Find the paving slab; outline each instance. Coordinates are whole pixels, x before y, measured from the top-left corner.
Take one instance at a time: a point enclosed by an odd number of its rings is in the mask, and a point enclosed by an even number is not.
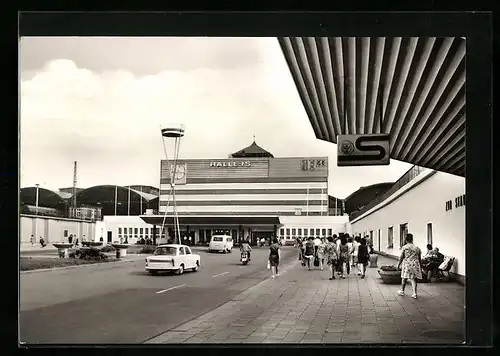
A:
[[[419,298],[415,300],[409,295],[397,296],[398,285],[387,285],[382,283],[375,268],[369,268],[365,280],[353,273],[347,279],[328,281],[328,271],[303,269],[297,261],[292,261],[281,269],[279,277],[262,281],[224,305],[177,328],[186,332],[189,328],[197,330],[183,343],[258,343],[317,344],[340,343],[356,344],[363,343],[429,343],[450,342],[461,343],[464,335],[464,287],[454,283],[419,284]],[[221,330],[215,333],[204,333],[200,328],[213,329],[212,322],[218,323]],[[159,337],[158,342],[170,342],[183,337]],[[379,264],[394,264],[391,260],[379,255]]]

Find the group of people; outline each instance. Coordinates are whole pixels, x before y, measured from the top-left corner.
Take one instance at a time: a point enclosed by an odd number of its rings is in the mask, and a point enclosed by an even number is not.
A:
[[[41,235],[39,241],[39,242],[42,248],[46,247],[47,244],[46,243],[43,237]],[[31,235],[30,240],[31,245],[34,246],[36,242],[36,239],[34,235]]]
[[[334,280],[336,272],[341,279],[345,279],[351,272],[351,268],[356,267],[358,275],[364,279],[366,275],[366,269],[370,260],[370,255],[371,249],[367,244],[367,238],[359,236],[353,238],[345,233],[340,233],[339,236],[335,235],[324,238],[316,238],[310,237],[307,239],[302,240],[298,237],[296,245],[300,250],[299,254],[299,258],[304,266],[311,270],[312,265],[318,267],[323,271],[325,262],[330,271],[330,280]]]
[[[401,270],[401,280],[402,278],[401,288],[398,292],[399,295],[404,296],[405,294],[405,288],[407,281],[410,281],[413,291],[412,298],[417,299],[417,280],[425,280],[430,281],[433,273],[443,262],[445,258],[439,251],[437,247],[433,248],[431,244],[427,244],[427,253],[422,257],[420,248],[413,243],[413,235],[408,233],[405,240],[405,244],[401,249],[401,253],[397,268]]]

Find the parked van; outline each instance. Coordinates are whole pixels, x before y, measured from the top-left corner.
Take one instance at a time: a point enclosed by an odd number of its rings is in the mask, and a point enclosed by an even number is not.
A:
[[[216,251],[224,252],[225,253],[230,252],[228,253],[232,252],[233,244],[233,240],[231,236],[225,235],[215,235],[211,237],[211,240],[209,244],[209,252]]]

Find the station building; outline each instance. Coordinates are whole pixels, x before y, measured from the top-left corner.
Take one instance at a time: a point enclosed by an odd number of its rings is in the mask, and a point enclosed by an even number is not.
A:
[[[254,143],[224,159],[191,159],[177,160],[176,166],[175,189],[176,204],[182,236],[191,236],[197,244],[210,241],[212,235],[220,233],[230,234],[237,243],[243,238],[250,238],[253,244],[257,239],[275,236],[282,237],[291,242],[298,236],[327,236],[344,230],[347,216],[329,216],[328,175],[328,157],[289,157],[277,158]],[[170,190],[172,161],[162,160],[161,164],[159,206],[158,214],[140,216],[145,222],[152,225],[155,232],[162,226],[164,219],[166,228],[162,237],[173,236],[173,195]]]

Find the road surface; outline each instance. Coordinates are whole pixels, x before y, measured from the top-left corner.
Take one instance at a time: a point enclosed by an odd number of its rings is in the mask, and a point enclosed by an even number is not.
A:
[[[252,262],[244,267],[239,262],[239,252],[236,248],[231,254],[208,253],[205,249],[192,251],[201,255],[201,269],[197,272],[187,272],[181,276],[171,275],[150,276],[144,269],[144,260],[126,263],[83,267],[55,271],[21,274],[20,281],[20,340],[28,344],[37,343],[62,343],[66,344],[91,343],[141,343],[214,309],[230,300],[239,293],[269,277],[270,273],[266,268],[268,252],[267,248],[252,251]],[[282,262],[286,263],[297,256],[295,248],[287,247],[283,249]]]

